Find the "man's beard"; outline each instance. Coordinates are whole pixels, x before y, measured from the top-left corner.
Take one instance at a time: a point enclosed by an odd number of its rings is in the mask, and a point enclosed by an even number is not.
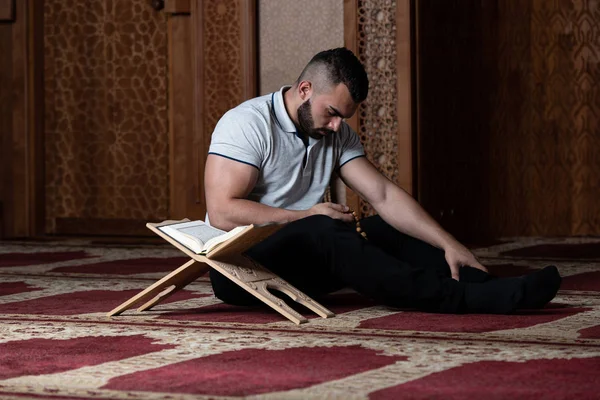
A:
[[[298,108],[297,113],[299,127],[301,132],[317,140],[321,140],[324,136],[335,132],[331,130],[324,128],[314,129],[314,121],[312,117],[312,104],[310,99],[301,104]]]

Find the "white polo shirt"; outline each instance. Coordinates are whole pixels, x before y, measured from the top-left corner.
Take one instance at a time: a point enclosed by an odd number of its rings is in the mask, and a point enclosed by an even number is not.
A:
[[[305,210],[322,201],[333,172],[352,159],[365,155],[358,135],[343,121],[338,132],[326,136],[320,140],[309,138],[307,146],[301,139],[285,108],[282,93],[290,86],[286,86],[277,92],[249,100],[229,111],[219,120],[212,135],[209,153],[251,165],[259,170],[259,176],[256,184],[247,199],[274,207],[295,210]]]

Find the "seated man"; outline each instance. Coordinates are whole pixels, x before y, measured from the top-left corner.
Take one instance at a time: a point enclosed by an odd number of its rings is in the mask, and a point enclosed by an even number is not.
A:
[[[553,298],[559,289],[561,279],[556,268],[552,266],[525,277],[492,279],[470,251],[437,224],[411,196],[377,171],[366,157],[358,136],[344,121],[352,116],[368,94],[368,77],[362,65],[349,49],[339,48],[318,53],[307,65],[293,86],[285,86],[277,92],[247,101],[226,113],[218,123],[213,133],[205,170],[205,188],[208,217],[213,226],[227,230],[239,225],[290,222],[285,227],[266,240],[250,249],[248,255],[310,296],[318,296],[346,287],[390,306],[448,313],[510,313],[519,308],[541,308]],[[345,205],[322,202],[334,171],[379,214],[359,221],[368,241],[356,231],[352,212]],[[241,305],[257,304],[258,300],[217,272],[211,269],[211,282],[216,296],[227,303]]]

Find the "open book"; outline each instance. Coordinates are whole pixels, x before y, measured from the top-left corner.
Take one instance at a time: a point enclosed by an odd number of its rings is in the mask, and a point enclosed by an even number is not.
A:
[[[205,255],[222,243],[252,228],[252,225],[244,226],[239,226],[228,232],[213,227],[200,220],[179,222],[160,226],[157,228],[178,242],[182,244],[195,253]]]

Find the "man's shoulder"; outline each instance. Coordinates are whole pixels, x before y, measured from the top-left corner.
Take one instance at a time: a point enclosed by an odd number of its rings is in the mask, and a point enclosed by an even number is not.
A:
[[[269,95],[262,96],[250,99],[229,110],[222,118],[232,119],[243,123],[255,121],[263,121],[270,118],[271,106],[271,96]]]
[[[251,140],[257,140],[257,138],[264,138],[259,140],[266,140],[270,134],[271,128],[270,102],[271,98],[270,95],[254,98],[246,101],[225,113],[218,122],[213,133],[213,138],[217,136],[222,139],[228,137],[231,139],[239,138],[241,134]]]

